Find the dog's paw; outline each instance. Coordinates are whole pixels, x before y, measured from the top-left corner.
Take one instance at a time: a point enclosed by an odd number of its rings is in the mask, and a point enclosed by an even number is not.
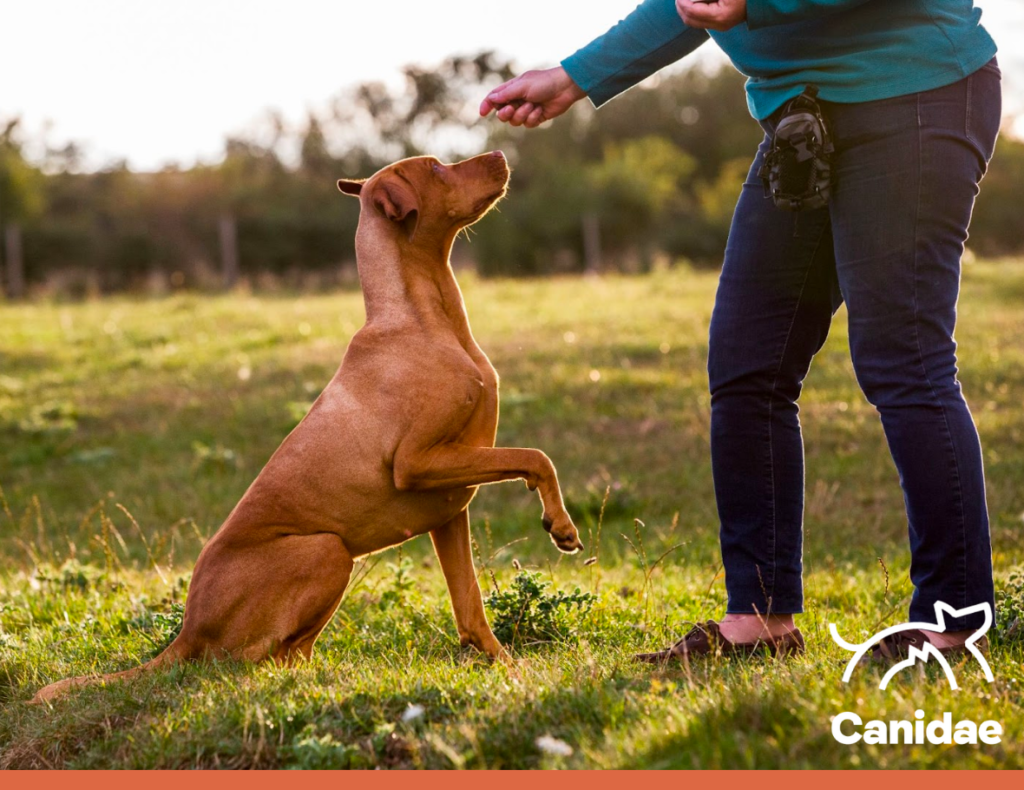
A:
[[[554,519],[545,514],[542,519],[544,528],[550,535],[557,548],[563,553],[572,554],[582,551],[584,547],[581,541],[577,530],[568,514],[564,513]]]
[[[493,663],[515,670],[518,662],[503,646],[496,655],[490,657]]]

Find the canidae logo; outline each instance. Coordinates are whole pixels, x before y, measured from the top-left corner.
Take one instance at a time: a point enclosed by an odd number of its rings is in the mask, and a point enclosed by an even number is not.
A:
[[[862,741],[869,745],[925,744],[942,745],[975,745],[979,742],[990,745],[1000,744],[1003,731],[1001,724],[995,721],[985,721],[980,726],[969,720],[962,720],[953,725],[952,716],[949,712],[943,713],[941,718],[925,724],[923,710],[916,710],[915,721],[897,720],[890,721],[872,720],[865,723],[858,714],[850,712],[843,712],[834,717],[832,723],[832,733],[835,740],[844,745],[852,745]],[[854,726],[843,728],[848,723]]]
[[[889,721],[872,720],[865,723],[857,713],[843,712],[832,718],[832,735],[840,743],[851,745],[862,741],[866,744],[972,744],[983,743],[993,745],[1001,743],[1002,725],[994,721],[985,721],[980,726],[969,720],[959,721],[954,727],[951,713],[943,713],[941,717],[926,724],[924,711],[916,710],[915,721]],[[946,616],[959,617],[980,613],[984,615],[983,625],[969,637],[964,647],[979,663],[988,682],[994,682],[993,672],[977,643],[989,630],[993,621],[992,607],[986,603],[958,610],[942,602],[935,602],[936,623],[914,622],[885,629],[861,644],[852,644],[840,636],[834,623],[828,627],[833,639],[839,646],[853,653],[842,678],[844,683],[848,683],[854,671],[871,649],[887,636],[913,629],[918,629],[942,633],[947,630]],[[882,678],[879,687],[883,691],[895,675],[921,661],[936,660],[942,667],[952,690],[959,690],[955,675],[945,656],[932,644],[925,642],[924,647],[908,646],[906,659],[895,663]],[[843,726],[848,723],[854,725],[851,731]],[[855,730],[863,726],[863,733]]]
[[[856,667],[872,647],[892,634],[914,629],[920,629],[942,633],[947,630],[945,614],[955,617],[963,617],[980,612],[984,614],[984,624],[966,642],[964,648],[977,659],[988,682],[994,682],[994,677],[987,661],[976,643],[987,633],[993,623],[993,613],[990,605],[985,603],[957,610],[942,602],[936,602],[934,606],[936,617],[936,623],[913,622],[890,627],[880,632],[861,644],[851,644],[840,636],[835,624],[828,624],[833,639],[839,646],[853,653],[842,679],[844,683],[848,683]],[[907,660],[896,663],[883,677],[878,688],[884,690],[892,678],[902,670],[913,666],[919,660],[926,662],[930,657],[936,659],[942,667],[953,691],[959,689],[955,676],[947,660],[933,644],[926,642],[923,648],[909,647]]]

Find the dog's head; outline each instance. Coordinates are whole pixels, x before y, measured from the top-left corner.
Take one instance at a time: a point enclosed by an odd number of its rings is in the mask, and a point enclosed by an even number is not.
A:
[[[425,156],[402,160],[383,169],[365,181],[340,179],[337,186],[343,193],[360,198],[364,215],[369,212],[389,222],[395,233],[401,233],[410,241],[440,237],[452,237],[461,229],[476,222],[505,195],[510,173],[504,154],[498,150],[454,164],[443,164],[437,158]]]

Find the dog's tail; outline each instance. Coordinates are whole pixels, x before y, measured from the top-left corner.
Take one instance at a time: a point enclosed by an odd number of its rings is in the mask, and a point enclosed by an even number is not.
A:
[[[179,637],[159,655],[143,665],[124,671],[102,675],[86,676],[69,678],[46,686],[38,691],[30,701],[30,704],[38,704],[56,699],[73,690],[91,685],[127,680],[135,677],[157,668],[170,666],[178,663],[184,659],[184,653],[178,645]]]

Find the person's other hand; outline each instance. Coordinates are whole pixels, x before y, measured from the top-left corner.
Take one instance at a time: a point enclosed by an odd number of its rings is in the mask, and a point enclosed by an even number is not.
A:
[[[724,32],[745,21],[747,17],[746,0],[676,0],[676,9],[683,21],[690,27]]]
[[[496,119],[516,127],[523,126],[533,128],[564,113],[577,101],[586,95],[561,66],[549,69],[528,71],[499,86],[490,92],[480,105],[480,115],[486,117],[492,110],[496,110]]]

